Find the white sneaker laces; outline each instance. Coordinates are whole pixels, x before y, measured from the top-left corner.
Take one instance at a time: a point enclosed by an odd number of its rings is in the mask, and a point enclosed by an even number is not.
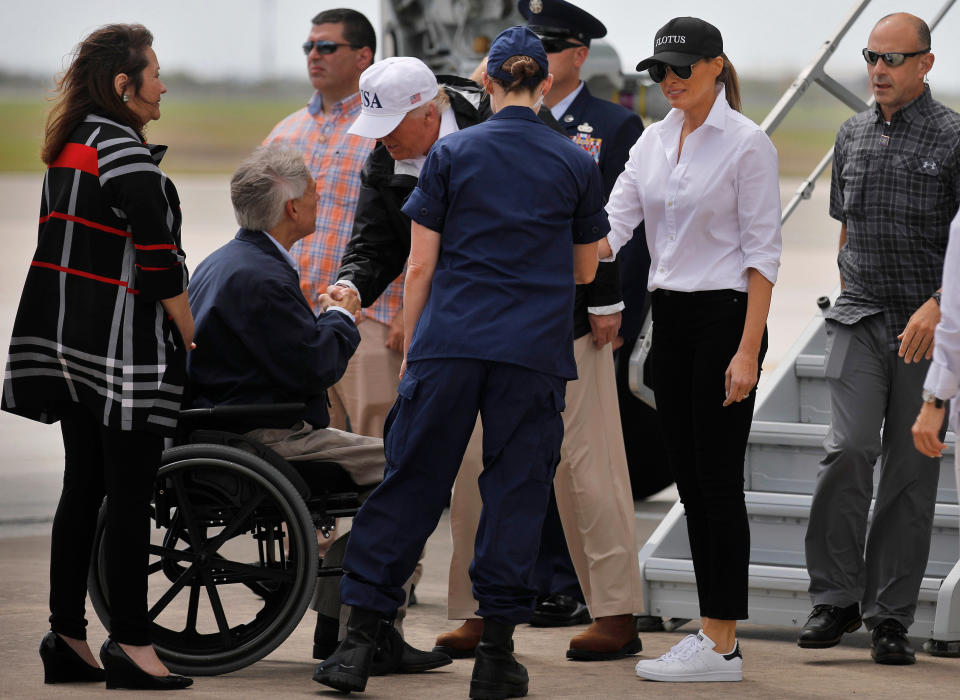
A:
[[[701,640],[695,635],[688,635],[657,660],[662,662],[685,661],[693,656],[702,649]]]

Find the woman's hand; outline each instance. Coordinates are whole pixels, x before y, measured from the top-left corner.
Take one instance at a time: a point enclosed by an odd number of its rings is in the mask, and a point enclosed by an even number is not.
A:
[[[735,402],[740,402],[747,398],[758,382],[758,360],[756,354],[750,354],[739,350],[732,359],[725,373],[725,382],[726,398],[722,406],[728,406]]]

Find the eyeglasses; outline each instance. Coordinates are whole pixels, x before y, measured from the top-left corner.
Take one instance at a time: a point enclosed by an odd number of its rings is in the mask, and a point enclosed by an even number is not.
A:
[[[541,39],[545,52],[549,54],[561,52],[569,48],[581,47],[586,45],[562,38],[550,37],[541,37]]]
[[[873,51],[865,47],[862,51],[863,57],[869,65],[876,65],[881,57],[887,66],[894,67],[899,66],[903,64],[907,58],[929,53],[929,48],[913,52],[890,52],[882,53]]]
[[[648,72],[652,80],[656,83],[660,83],[665,79],[667,66],[669,67],[676,77],[682,80],[686,80],[691,77],[694,65],[702,59],[698,59],[693,64],[682,66],[676,66],[659,62],[653,64],[648,68]]]
[[[347,46],[356,49],[361,47],[346,43],[339,43],[327,40],[319,40],[315,41],[307,41],[301,44],[305,55],[309,55],[313,49],[316,49],[317,53],[323,55],[327,55],[335,53],[339,47]]]

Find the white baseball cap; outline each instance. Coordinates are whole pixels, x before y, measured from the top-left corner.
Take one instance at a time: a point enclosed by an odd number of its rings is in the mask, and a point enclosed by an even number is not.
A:
[[[397,127],[407,113],[425,104],[436,96],[439,88],[436,78],[430,69],[419,59],[412,57],[390,57],[375,63],[366,69],[359,77],[359,89],[361,100],[361,114],[349,128],[348,133],[378,140],[387,135]]]

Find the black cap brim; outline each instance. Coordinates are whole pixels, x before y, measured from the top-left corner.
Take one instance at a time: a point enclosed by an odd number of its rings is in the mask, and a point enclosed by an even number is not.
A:
[[[640,72],[646,70],[655,63],[663,63],[676,66],[691,65],[704,57],[697,54],[691,54],[676,52],[660,52],[638,63],[635,71]]]

